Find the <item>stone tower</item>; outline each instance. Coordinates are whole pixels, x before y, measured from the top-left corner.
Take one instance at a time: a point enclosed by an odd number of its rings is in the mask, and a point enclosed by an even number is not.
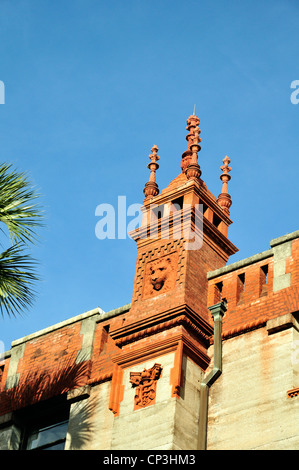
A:
[[[153,146],[149,159],[150,177],[144,188],[143,220],[142,225],[130,234],[137,244],[137,260],[131,308],[121,326],[109,332],[121,350],[115,361],[116,370],[112,384],[112,397],[111,408],[118,417],[121,408],[120,403],[125,399],[124,372],[130,369],[131,379],[126,383],[133,383],[137,390],[135,398],[135,409],[141,409],[154,403],[156,399],[167,404],[166,408],[161,409],[161,421],[165,420],[166,412],[169,431],[164,430],[170,445],[186,448],[186,443],[179,440],[191,439],[196,449],[197,424],[199,409],[195,410],[193,398],[197,394],[202,376],[210,364],[210,358],[207,352],[213,332],[213,320],[207,305],[208,286],[207,273],[224,266],[229,257],[238,250],[228,239],[228,227],[232,222],[229,217],[231,199],[227,189],[230,169],[228,156],[223,161],[222,190],[218,198],[211,193],[202,179],[198,158],[201,142],[198,116],[192,115],[187,120],[187,150],[182,154],[180,174],[160,193],[156,179],[159,158],[157,146]],[[177,410],[190,418],[189,437],[185,430],[180,436],[172,435],[170,429],[179,427]],[[190,394],[190,402],[184,400],[184,412],[179,405],[181,394]],[[141,374],[152,377],[142,382]],[[147,392],[149,382],[153,383],[153,389]],[[153,414],[152,419],[157,419],[157,408]],[[148,413],[150,423],[151,409]],[[165,411],[170,406],[172,411]]]

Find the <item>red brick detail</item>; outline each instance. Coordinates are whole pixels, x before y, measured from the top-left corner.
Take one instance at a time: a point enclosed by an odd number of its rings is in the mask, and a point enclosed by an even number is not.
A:
[[[289,313],[293,313],[299,311],[299,244],[297,239],[292,242],[292,256],[287,259],[287,267],[291,275],[291,286],[273,293],[273,257],[268,258],[210,280],[208,292],[208,301],[211,306],[219,301],[219,292],[216,287],[222,282],[222,298],[225,298],[227,302],[227,310],[223,319],[223,337],[226,338],[263,326],[267,320]],[[239,276],[245,274],[245,282],[244,291],[240,292],[240,281]],[[268,265],[268,280],[266,285],[265,266]]]
[[[149,269],[154,262],[163,257],[170,257],[171,261],[175,255],[175,259],[172,264],[172,269],[171,278],[167,290],[170,290],[174,288],[176,284],[180,284],[182,281],[183,271],[185,263],[184,260],[185,257],[183,249],[182,251],[183,241],[181,240],[171,240],[167,243],[161,244],[161,241],[153,242],[150,250],[140,253],[137,258],[133,296],[132,301],[135,302],[144,298],[152,296],[160,295],[162,292],[165,293],[165,288],[155,293],[150,288]]]
[[[113,331],[111,331],[111,335],[117,346],[122,347],[127,344],[138,341],[143,338],[148,337],[173,328],[179,325],[183,325],[185,329],[192,332],[196,336],[198,341],[207,347],[209,346],[210,338],[213,333],[213,329],[210,324],[204,321],[185,306],[181,306],[176,309],[170,310],[170,309],[165,312],[131,323]]]
[[[120,404],[123,398],[124,390],[124,385],[122,384],[123,380],[123,369],[117,364],[115,364],[114,367],[112,379],[111,392],[110,391],[109,409],[115,414],[113,415],[118,416]]]
[[[0,362],[0,366],[2,370],[2,372],[0,380],[0,392],[4,390],[7,377],[8,369],[9,367],[10,357]]]
[[[34,368],[26,373],[21,374],[17,385],[9,389],[2,390],[0,394],[0,414],[2,414],[32,405],[33,404],[65,393],[71,390],[83,387],[87,383],[90,372],[90,361],[76,362],[76,354],[61,360],[54,370],[45,368],[41,369]]]
[[[120,315],[116,317],[97,324],[95,333],[92,360],[92,369],[89,383],[91,384],[111,380],[114,368],[114,364],[112,361],[112,356],[119,352],[120,348],[115,343],[110,334],[106,330],[109,324],[110,330],[115,327],[119,327],[123,324],[124,315]]]
[[[299,387],[297,387],[288,391],[287,392],[287,398],[292,398],[298,396],[299,396]]]
[[[78,322],[26,342],[23,356],[19,361],[17,373],[20,373],[20,381],[23,375],[35,369],[40,371],[47,370],[52,370],[53,372],[58,368],[61,361],[66,361],[72,358],[81,350],[82,344],[82,336],[80,333],[81,323]]]
[[[222,339],[228,339],[232,337],[240,335],[256,329],[261,328],[266,326],[267,319],[268,318],[264,317],[246,324],[244,324],[238,327],[225,331],[222,335]]]

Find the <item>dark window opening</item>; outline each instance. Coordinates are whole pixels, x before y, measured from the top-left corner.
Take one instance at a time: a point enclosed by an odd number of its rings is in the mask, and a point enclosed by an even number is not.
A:
[[[214,302],[217,303],[221,301],[222,299],[223,286],[223,282],[219,282],[215,284],[215,295]]]
[[[260,295],[267,295],[268,291],[268,265],[263,265],[265,266],[261,266],[260,273]]]
[[[206,213],[209,208],[205,203],[202,204],[203,208],[203,214],[206,215]]]
[[[70,406],[66,399],[66,394],[25,408],[19,411],[17,415],[19,424],[22,430],[20,450],[64,450],[68,426]]]
[[[266,266],[262,266],[261,269],[264,275],[264,282],[262,283],[267,284],[268,284],[268,265],[264,265]]]
[[[182,196],[178,198],[173,201],[172,202],[173,207],[174,205],[175,210],[179,210],[183,209],[183,203],[184,197]]]
[[[223,282],[220,282],[216,284],[216,286],[218,290],[220,295],[220,299],[222,298]]]
[[[242,273],[237,276],[237,303],[243,300],[243,297],[245,289],[245,273]]]
[[[160,205],[162,206],[157,206],[152,209],[152,212],[154,216],[154,219],[158,219],[159,220],[163,217],[164,209],[164,205]]]
[[[245,273],[243,273],[238,276],[239,278],[242,291],[243,293],[245,289]]]
[[[213,217],[213,224],[218,228],[221,222],[221,220],[214,212]]]

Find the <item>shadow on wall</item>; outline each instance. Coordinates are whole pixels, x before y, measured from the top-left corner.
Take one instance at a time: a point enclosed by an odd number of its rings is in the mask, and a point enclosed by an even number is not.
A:
[[[39,415],[39,410],[44,409],[58,399],[60,403],[62,398],[64,403],[71,407],[66,448],[71,449],[77,449],[84,448],[91,439],[94,431],[94,427],[91,422],[91,418],[96,401],[91,399],[79,401],[77,399],[67,401],[67,392],[74,391],[87,384],[90,373],[91,362],[82,356],[73,355],[60,362],[60,364],[55,371],[48,370],[29,372],[20,376],[18,384],[11,388],[0,392],[0,414],[14,412],[17,424],[26,426],[27,421],[31,422],[35,409]]]
[[[91,397],[87,400],[83,400],[72,404],[71,414],[71,418],[69,422],[68,432],[65,450],[80,450],[89,449],[94,436],[96,431],[96,426],[92,421],[92,417],[97,404],[95,397]]]

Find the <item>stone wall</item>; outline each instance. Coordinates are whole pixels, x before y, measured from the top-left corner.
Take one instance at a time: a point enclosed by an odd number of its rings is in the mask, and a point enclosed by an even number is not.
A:
[[[271,330],[271,323],[267,322],[268,326],[227,340],[223,342],[223,373],[210,390],[208,428],[208,449],[219,450],[245,450],[250,449],[277,450],[294,449],[299,448],[299,404],[298,397],[288,398],[288,390],[298,386],[298,361],[294,354],[294,347],[298,338],[298,330],[294,327],[289,327],[285,329]]]

